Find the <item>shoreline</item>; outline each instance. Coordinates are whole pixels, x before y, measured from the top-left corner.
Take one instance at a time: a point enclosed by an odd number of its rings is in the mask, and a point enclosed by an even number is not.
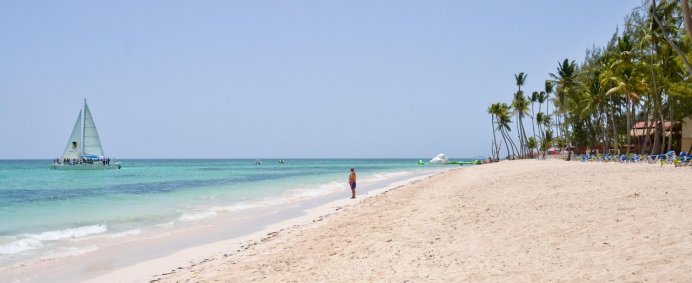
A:
[[[223,253],[184,265],[170,267],[168,272],[148,279],[155,282],[190,281],[258,281],[265,282],[288,281],[312,282],[377,281],[499,281],[526,282],[562,280],[571,281],[686,281],[692,280],[692,218],[687,216],[692,209],[692,191],[686,188],[692,180],[689,170],[648,164],[606,164],[541,160],[521,160],[495,163],[445,172],[363,200],[317,221],[315,225],[304,225],[278,231],[231,253]]]
[[[330,201],[315,207],[303,210],[302,214],[282,221],[270,224],[260,230],[241,236],[186,248],[165,256],[136,263],[136,264],[116,269],[96,277],[89,278],[83,282],[131,282],[156,281],[165,276],[170,275],[186,267],[192,267],[216,259],[225,258],[232,254],[238,253],[269,240],[281,232],[290,229],[299,229],[320,222],[346,208],[357,205],[366,199],[371,198],[422,180],[427,179],[446,172],[463,169],[459,167],[395,182],[385,187],[369,190],[356,198],[356,202],[348,198]]]
[[[334,207],[353,204],[353,200],[340,198],[341,192],[336,191],[331,193],[292,201],[271,206],[254,208],[190,222],[182,226],[158,228],[154,230],[148,229],[113,243],[104,242],[90,247],[83,253],[54,258],[39,258],[1,267],[10,282],[31,282],[38,281],[69,282],[90,280],[149,261],[154,261],[167,258],[172,259],[171,263],[182,264],[178,259],[182,254],[187,261],[201,256],[195,252],[212,243],[225,243],[235,247],[241,246],[243,241],[258,239],[272,231],[286,228],[301,221],[308,223],[312,220],[334,211]],[[439,168],[439,170],[424,170],[420,172],[411,172],[401,175],[397,173],[384,179],[377,175],[364,179],[361,191],[362,199],[398,186],[448,170],[453,168]],[[142,273],[142,278],[153,275],[147,267]],[[119,282],[128,277],[117,276]],[[186,254],[185,250],[193,250]],[[130,271],[125,275],[133,275]]]

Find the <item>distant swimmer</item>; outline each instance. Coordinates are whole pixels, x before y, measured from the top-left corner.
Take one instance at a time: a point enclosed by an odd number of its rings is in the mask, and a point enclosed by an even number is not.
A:
[[[352,199],[356,198],[356,174],[354,168],[351,168],[350,171],[349,180],[349,184],[352,192],[352,196],[351,199]]]
[[[256,159],[255,165],[260,165],[263,163],[261,161],[257,160]]]
[[[278,162],[279,164],[283,164],[286,162],[283,160],[279,160]]]

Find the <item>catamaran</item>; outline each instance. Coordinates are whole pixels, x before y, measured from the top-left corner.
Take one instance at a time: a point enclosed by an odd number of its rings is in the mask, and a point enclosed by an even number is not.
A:
[[[51,168],[65,170],[85,170],[120,169],[122,165],[118,162],[111,163],[111,160],[103,155],[103,151],[98,133],[90,111],[85,98],[83,106],[79,113],[77,120],[61,158],[55,159]]]

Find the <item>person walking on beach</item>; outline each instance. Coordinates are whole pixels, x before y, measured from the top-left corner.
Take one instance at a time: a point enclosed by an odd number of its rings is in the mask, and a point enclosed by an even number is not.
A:
[[[354,168],[351,168],[350,171],[349,180],[349,184],[352,192],[352,196],[351,199],[353,199],[357,196],[355,196],[356,184],[356,174]]]

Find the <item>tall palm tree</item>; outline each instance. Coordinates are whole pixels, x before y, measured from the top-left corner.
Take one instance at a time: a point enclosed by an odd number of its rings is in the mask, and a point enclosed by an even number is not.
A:
[[[607,91],[606,95],[608,99],[609,111],[609,118],[613,135],[612,134],[613,142],[613,148],[619,150],[620,146],[618,125],[616,117],[616,113],[619,108],[620,101],[619,97],[615,96],[612,92],[608,93]],[[601,59],[600,67],[601,71],[600,78],[600,83],[604,88],[609,89],[617,85],[617,79],[616,72],[615,68],[616,64],[610,62],[615,60],[607,57]]]
[[[521,90],[521,86],[523,86],[525,82],[527,76],[528,75],[523,72],[519,72],[521,73],[515,74],[515,80],[518,87],[519,92]]]
[[[517,114],[517,122],[518,120],[517,133],[519,138],[520,148],[520,155],[523,157],[525,154],[526,135],[523,126],[522,116],[524,113],[523,108],[521,111],[522,113],[516,111],[515,101],[518,99],[518,96],[521,96],[519,103],[524,103],[522,102],[526,100],[523,96],[523,92],[520,88],[524,85],[527,75],[523,72],[514,75],[516,84],[519,90],[514,94],[514,99],[511,106],[515,108],[515,114]]]
[[[493,103],[487,110],[490,115],[491,113],[491,125],[493,133],[493,146],[492,151],[493,157],[495,160],[499,160],[499,146],[497,145],[496,136],[495,120],[496,114],[497,114],[501,111],[500,108],[500,104],[498,103]]]
[[[646,87],[644,81],[634,69],[628,68],[624,68],[616,86],[608,90],[607,95],[618,93],[624,96],[626,100],[626,104],[625,111],[626,109],[627,145],[626,155],[630,153],[630,149],[631,143],[629,131],[630,131],[632,127],[633,105],[638,102],[641,93],[645,91]]]
[[[501,103],[499,108],[497,111],[496,115],[498,127],[497,128],[500,132],[507,147],[507,151],[508,157],[513,156],[516,156],[516,146],[509,135],[511,129],[509,125],[512,122],[510,118],[509,112],[511,108],[505,103]],[[512,155],[509,153],[510,147],[512,151]]]
[[[566,58],[562,63],[558,62],[557,75],[551,73],[550,75],[555,81],[557,85],[557,93],[562,115],[563,115],[564,127],[564,135],[566,138],[567,146],[571,146],[571,139],[569,135],[567,121],[566,100],[571,97],[576,90],[576,77],[577,67],[574,60],[570,61]]]
[[[646,92],[647,87],[642,75],[635,64],[635,48],[630,33],[626,32],[618,39],[617,46],[617,51],[616,56],[618,59],[613,63],[615,71],[612,81],[616,84],[607,91],[606,95],[619,94],[625,98],[627,148],[626,153],[630,153],[631,142],[630,131],[632,127],[632,123],[633,113],[638,102],[641,94]]]
[[[546,95],[546,112],[545,112],[548,117],[550,117],[549,107],[550,101],[550,96],[553,92],[553,85],[552,81],[546,79],[544,87],[544,91]],[[552,126],[548,125],[547,124],[546,129],[550,129],[551,127]]]

